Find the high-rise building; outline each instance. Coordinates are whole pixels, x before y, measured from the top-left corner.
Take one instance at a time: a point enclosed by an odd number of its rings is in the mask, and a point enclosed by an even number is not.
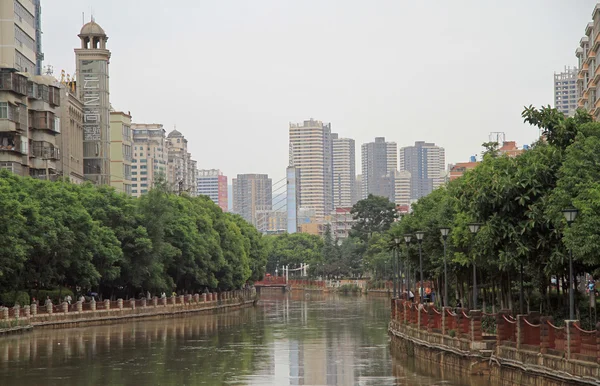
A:
[[[331,232],[334,239],[338,240],[348,238],[353,225],[356,223],[351,213],[352,207],[341,208],[343,207],[337,207],[330,213],[330,220]]]
[[[298,171],[295,167],[289,166],[286,170],[286,185],[287,189],[286,193],[287,225],[287,233],[296,233],[298,229],[298,213],[299,209],[298,205],[300,193],[299,178]]]
[[[16,174],[38,178],[53,179],[57,176],[57,163],[60,158],[60,154],[56,137],[61,131],[60,120],[61,112],[60,83],[54,78],[50,76],[32,76],[28,74],[16,72],[16,69],[0,67],[0,168],[8,169]]]
[[[395,194],[395,204],[401,206],[410,206],[411,202],[411,173],[406,170],[401,171],[396,171],[394,180]]]
[[[353,201],[355,203],[363,199],[363,182],[362,175],[360,174],[358,175],[357,175],[355,180],[354,197]]]
[[[577,108],[577,102],[579,95],[577,88],[577,83],[578,69],[575,67],[565,67],[564,72],[554,73],[554,96],[555,108],[567,115],[573,116]]]
[[[41,42],[41,11],[40,0],[4,0],[0,2],[0,64],[9,68],[13,68],[20,72],[28,73],[32,75],[41,75],[41,70],[43,57]]]
[[[172,130],[167,137],[167,152],[168,156],[167,169],[167,180],[173,190],[177,192],[186,192],[193,196],[197,196],[197,170],[196,161],[192,160],[187,146],[188,140],[177,130]]]
[[[111,171],[111,186],[115,188],[118,192],[126,193],[128,195],[132,195],[132,171],[133,145],[131,129],[131,114],[118,111],[110,111],[111,145],[110,151]]]
[[[396,142],[385,142],[385,137],[376,137],[374,142],[363,144],[361,149],[362,157],[362,199],[366,198],[370,194],[386,197],[393,202],[394,198],[393,173],[397,170]]]
[[[83,163],[83,104],[79,98],[76,89],[76,82],[70,81],[68,82],[61,82],[60,96],[61,102],[60,113],[61,133],[57,135],[56,142],[60,150],[60,161],[57,165],[58,174],[68,178],[73,183],[80,184],[84,182]]]
[[[600,120],[600,94],[596,89],[600,81],[600,72],[598,60],[598,54],[600,54],[600,3],[596,3],[592,13],[592,21],[588,23],[585,29],[585,34],[580,41],[579,46],[576,50],[576,55],[578,59],[578,66],[579,70],[577,78],[577,91],[579,95],[577,107],[584,109],[589,112],[596,121]]]
[[[219,169],[211,169],[207,170],[197,170],[197,191],[198,195],[203,195],[207,196],[225,212],[228,212],[228,189],[227,178]]]
[[[83,103],[84,116],[83,125],[84,171],[85,178],[96,183],[109,185],[111,180],[110,157],[110,131],[109,112],[110,108],[109,93],[109,62],[111,54],[106,45],[108,38],[103,29],[93,20],[83,26],[79,35],[82,47],[75,49],[79,98]]]
[[[322,219],[333,210],[333,164],[331,130],[331,124],[324,124],[320,121],[311,119],[299,124],[289,124],[290,166],[295,167],[299,174],[299,184],[301,188],[299,192],[299,208],[314,209],[317,219]]]
[[[139,197],[146,193],[159,181],[166,183],[166,170],[167,156],[165,131],[162,124],[140,124],[132,123],[131,128],[133,139],[132,182],[132,196]]]
[[[400,157],[400,171],[408,171],[411,175],[411,200],[417,200],[422,197],[427,195],[445,182],[445,149],[432,143],[428,143],[421,141],[417,141],[414,146],[410,146],[401,148],[399,153]]]
[[[269,216],[272,210],[272,180],[265,174],[239,174],[232,180],[233,190],[233,212],[240,215],[247,221],[253,225],[261,232],[266,232],[268,227]]]
[[[338,138],[338,135],[334,133],[332,136],[333,158],[333,204],[335,208],[350,207],[355,203],[354,198],[355,180],[356,176],[355,167],[355,140],[347,138]]]

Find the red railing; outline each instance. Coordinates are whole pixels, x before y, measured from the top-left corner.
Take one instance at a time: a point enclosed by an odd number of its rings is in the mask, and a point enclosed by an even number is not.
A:
[[[460,319],[458,328],[460,334],[469,334],[470,332],[470,326],[471,318],[463,311],[465,310],[461,310],[460,313]]]
[[[432,326],[433,329],[440,329],[441,331],[442,325],[442,314],[435,307],[431,307],[432,312],[430,315],[433,321]]]
[[[522,330],[521,335],[522,344],[540,347],[541,328],[540,324],[534,324],[529,322],[526,318],[522,318],[523,323],[521,325]]]
[[[451,330],[452,330],[456,331],[457,325],[456,314],[451,311],[452,310],[446,309],[446,320],[447,326],[446,330],[447,332]]]
[[[505,326],[505,335],[504,337],[506,341],[516,342],[516,336],[517,322],[509,315],[502,315],[503,320],[504,318]]]
[[[259,281],[255,282],[255,286],[260,286],[279,285],[285,285],[286,283],[286,278],[281,276],[267,276],[261,281]]]
[[[598,354],[596,336],[596,331],[589,331],[581,329],[578,324],[574,324],[575,329],[579,335],[581,344],[580,353],[584,355],[592,356],[596,357]]]
[[[549,321],[547,321],[549,328],[548,335],[549,333],[549,348],[559,351],[564,351],[565,349],[566,334],[565,333],[565,327],[558,327],[554,325]]]

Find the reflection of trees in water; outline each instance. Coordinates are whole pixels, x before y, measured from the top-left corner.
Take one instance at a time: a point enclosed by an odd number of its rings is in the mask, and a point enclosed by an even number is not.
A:
[[[60,381],[61,385],[84,385],[113,384],[136,385],[160,383],[165,384],[219,384],[235,375],[251,374],[256,370],[257,362],[261,359],[264,334],[255,332],[256,325],[252,322],[256,317],[255,310],[248,309],[234,312],[211,315],[197,315],[188,317],[138,321],[119,324],[59,330],[36,330],[29,334],[8,337],[0,343],[0,384],[13,384],[17,379],[21,385],[37,385],[46,382],[46,377],[68,377]],[[36,372],[30,368],[44,369]]]

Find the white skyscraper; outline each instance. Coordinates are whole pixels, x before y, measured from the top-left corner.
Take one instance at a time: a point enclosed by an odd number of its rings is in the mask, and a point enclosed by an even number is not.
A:
[[[333,152],[333,203],[335,208],[351,207],[355,203],[354,198],[355,180],[356,176],[355,169],[355,140],[347,138],[338,138],[338,134],[332,134]]]
[[[434,144],[418,141],[415,145],[401,148],[399,153],[400,163],[400,171],[408,171],[411,175],[411,200],[416,200],[428,194],[436,188],[442,185],[445,181],[445,149]]]

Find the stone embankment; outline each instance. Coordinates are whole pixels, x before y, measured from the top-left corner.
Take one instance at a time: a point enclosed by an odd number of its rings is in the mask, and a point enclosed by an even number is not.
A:
[[[571,385],[600,385],[600,323],[594,331],[583,330],[578,321],[566,321],[564,327],[555,326],[551,318],[534,313],[512,317],[509,311],[503,310],[495,314],[486,314],[479,310],[453,309],[446,307],[439,310],[432,306],[415,304],[399,299],[391,299],[392,319],[388,329],[392,338],[392,348],[397,355],[408,355],[454,373],[476,375],[488,378],[491,384],[508,385],[562,386]]]
[[[55,306],[51,303],[41,306],[34,304],[23,307],[4,308],[0,309],[0,334],[12,332],[31,326],[35,327],[50,326],[56,328],[67,327],[75,325],[94,324],[136,318],[166,316],[197,312],[207,312],[216,310],[237,308],[247,305],[252,305],[256,299],[256,293],[254,289],[225,292],[175,296],[168,298],[137,299],[125,300],[119,299],[115,301],[106,300],[99,302],[94,301],[86,302],[77,301],[73,304],[63,303]]]

